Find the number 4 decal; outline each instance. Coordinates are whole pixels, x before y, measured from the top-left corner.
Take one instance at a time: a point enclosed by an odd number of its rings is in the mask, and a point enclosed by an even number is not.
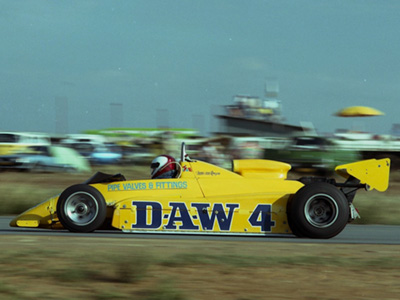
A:
[[[275,221],[272,220],[271,215],[271,205],[267,204],[259,204],[251,215],[248,220],[250,224],[254,227],[259,226],[261,227],[261,231],[270,232],[271,228],[275,226]]]

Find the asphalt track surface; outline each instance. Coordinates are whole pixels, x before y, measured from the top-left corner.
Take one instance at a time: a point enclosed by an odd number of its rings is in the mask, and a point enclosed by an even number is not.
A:
[[[99,230],[92,233],[73,233],[66,230],[54,230],[26,228],[18,228],[10,227],[9,224],[13,217],[11,216],[0,216],[0,235],[4,236],[11,235],[49,236],[82,237],[122,238],[141,239],[182,239],[205,240],[247,241],[268,242],[308,243],[323,243],[346,244],[371,244],[394,245],[400,245],[400,226],[372,225],[353,225],[349,224],[340,234],[333,238],[326,240],[297,238],[292,235],[279,235],[253,236],[244,236],[240,235],[236,236],[230,235],[168,234],[132,233],[126,233],[116,230]]]

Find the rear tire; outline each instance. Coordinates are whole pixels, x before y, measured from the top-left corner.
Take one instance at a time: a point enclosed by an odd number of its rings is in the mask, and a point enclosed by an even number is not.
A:
[[[102,194],[98,190],[91,186],[83,184],[79,184],[67,188],[60,196],[57,203],[57,214],[60,221],[63,226],[70,231],[75,232],[80,232],[84,233],[91,232],[102,226],[106,218],[107,206]]]
[[[344,194],[337,188],[330,184],[322,182],[315,182],[302,187],[288,202],[287,209],[288,221],[292,231],[296,236],[312,238],[327,239],[335,236],[341,232],[348,222],[349,216],[349,204]]]

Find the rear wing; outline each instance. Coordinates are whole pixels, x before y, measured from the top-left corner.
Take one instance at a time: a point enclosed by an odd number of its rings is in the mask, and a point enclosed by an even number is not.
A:
[[[373,159],[356,162],[337,166],[335,170],[338,174],[347,179],[353,177],[359,180],[361,184],[365,184],[368,190],[372,190],[375,189],[381,192],[385,191],[388,187],[389,183],[390,163],[390,159],[387,158],[378,160]]]

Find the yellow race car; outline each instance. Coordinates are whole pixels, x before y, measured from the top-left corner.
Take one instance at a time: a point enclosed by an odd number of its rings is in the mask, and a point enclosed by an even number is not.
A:
[[[127,232],[135,232],[206,234],[260,235],[277,234],[294,234],[299,237],[328,239],[339,234],[349,222],[359,216],[353,205],[353,200],[358,188],[383,191],[388,188],[390,159],[368,160],[337,166],[335,171],[346,179],[342,184],[333,179],[318,177],[303,177],[297,180],[287,180],[287,174],[292,166],[281,162],[265,160],[234,160],[232,171],[201,161],[191,160],[186,154],[183,143],[179,165],[179,173],[176,178],[126,181],[122,174],[112,175],[98,173],[86,182],[68,187],[60,194],[26,211],[11,221],[10,226],[19,227],[36,227],[54,229],[64,228],[74,232],[91,232],[109,224],[114,228]]]

